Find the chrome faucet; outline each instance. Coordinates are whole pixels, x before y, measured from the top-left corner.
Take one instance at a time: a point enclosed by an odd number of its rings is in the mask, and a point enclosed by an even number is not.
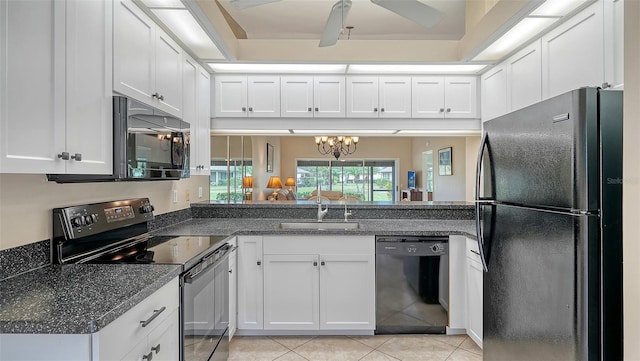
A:
[[[347,222],[348,222],[348,216],[350,216],[353,214],[347,210],[347,204],[345,200],[344,207],[344,221]]]
[[[317,191],[317,197],[316,201],[318,205],[317,218],[318,222],[322,222],[323,218],[327,214],[328,210],[328,204],[324,210],[322,209],[321,196],[321,188],[320,184],[318,184]]]

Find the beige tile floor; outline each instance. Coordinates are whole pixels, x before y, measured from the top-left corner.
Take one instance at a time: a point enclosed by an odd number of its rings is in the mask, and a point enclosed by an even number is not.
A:
[[[482,361],[482,350],[470,339],[466,336],[424,335],[377,335],[373,336],[308,336],[234,337],[230,345],[229,361],[383,361]]]

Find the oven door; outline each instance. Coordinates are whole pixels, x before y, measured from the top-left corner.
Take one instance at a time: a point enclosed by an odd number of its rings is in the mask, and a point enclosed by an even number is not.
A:
[[[217,358],[213,357],[217,347],[224,347],[224,335],[227,330],[229,317],[228,310],[228,294],[229,290],[228,271],[228,250],[225,245],[224,249],[217,250],[212,256],[206,258],[200,263],[183,274],[181,298],[182,306],[181,334],[183,355],[181,360],[190,361],[206,361]],[[221,349],[219,353],[226,353]],[[218,259],[212,261],[213,257]]]

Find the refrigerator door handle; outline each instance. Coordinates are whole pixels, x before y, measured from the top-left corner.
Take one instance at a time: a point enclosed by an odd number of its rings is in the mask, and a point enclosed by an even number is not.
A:
[[[475,207],[475,213],[476,231],[479,251],[484,272],[488,272],[488,263],[485,257],[484,246],[485,242],[484,237],[481,217],[480,216],[482,204],[490,204],[491,202],[486,199],[481,199],[480,195],[481,169],[484,159],[484,151],[487,145],[487,133],[484,132],[479,150],[476,171]]]

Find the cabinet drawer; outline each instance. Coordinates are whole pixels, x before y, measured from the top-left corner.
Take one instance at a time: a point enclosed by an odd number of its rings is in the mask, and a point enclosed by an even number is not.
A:
[[[481,259],[479,254],[479,250],[478,243],[477,241],[469,238],[467,238],[466,241],[466,252],[467,258],[478,262],[481,263]]]
[[[264,254],[365,254],[375,254],[375,240],[373,236],[319,236],[297,235],[287,236],[279,235],[277,236],[264,236],[264,242],[263,246]]]
[[[137,344],[144,340],[152,330],[170,316],[179,304],[179,290],[178,279],[176,278],[168,283],[101,330],[99,331],[100,353],[101,359],[108,359],[112,358],[119,359],[120,356],[113,353],[117,352],[128,352]],[[163,311],[145,327],[142,327],[141,321],[149,320],[154,314],[154,310],[159,310],[165,307]]]

